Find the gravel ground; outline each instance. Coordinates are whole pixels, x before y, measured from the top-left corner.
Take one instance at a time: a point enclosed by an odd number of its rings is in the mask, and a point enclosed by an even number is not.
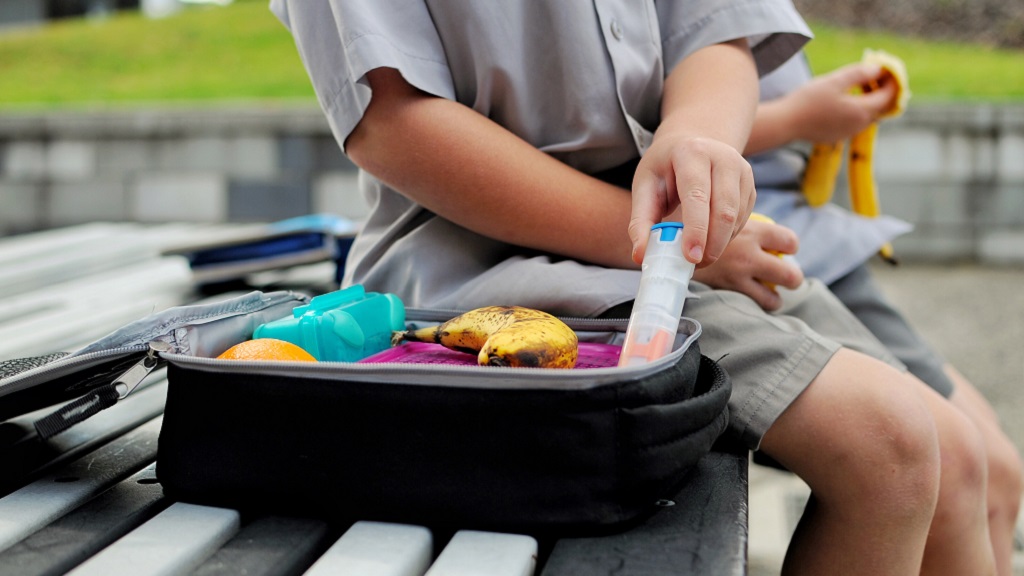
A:
[[[1024,268],[991,268],[969,265],[957,266],[907,265],[894,268],[879,265],[874,267],[876,277],[891,300],[899,307],[930,343],[967,377],[991,402],[1000,416],[1007,432],[1019,447],[1024,447]]]

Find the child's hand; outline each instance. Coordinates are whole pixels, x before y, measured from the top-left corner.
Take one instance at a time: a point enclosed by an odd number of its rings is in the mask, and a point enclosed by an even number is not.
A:
[[[693,278],[712,287],[740,292],[755,300],[763,309],[771,311],[782,307],[782,298],[769,285],[775,285],[795,290],[803,282],[803,273],[798,267],[778,257],[777,253],[794,254],[798,246],[798,238],[792,230],[776,224],[751,219],[726,249],[721,258],[715,265],[697,271]]]
[[[834,142],[846,139],[863,130],[891,106],[896,93],[896,83],[879,66],[855,63],[816,77],[783,99],[783,104],[788,108],[797,137],[801,139],[816,142]],[[878,82],[879,88],[869,93],[861,94],[858,89],[872,82]]]
[[[752,171],[748,163],[732,146],[718,140],[681,135],[659,135],[639,163],[633,183],[632,210],[629,231],[633,244],[633,261],[641,263],[651,227],[677,209],[681,210],[683,225],[683,253],[686,258],[700,267],[706,266],[718,260],[729,243],[741,230],[753,207],[755,196]]]

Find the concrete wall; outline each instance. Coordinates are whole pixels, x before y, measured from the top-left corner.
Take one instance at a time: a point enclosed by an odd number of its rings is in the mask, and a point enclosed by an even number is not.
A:
[[[1024,106],[972,106],[964,105],[918,106],[910,108],[904,117],[884,123],[881,127],[875,158],[875,169],[883,211],[915,223],[914,232],[898,240],[894,246],[903,258],[925,260],[972,260],[995,263],[1024,263]]]
[[[0,233],[20,232],[97,220],[235,222],[272,220],[314,212],[331,212],[358,219],[366,209],[355,188],[355,169],[338,148],[318,108],[297,108],[210,110],[178,110],[0,115]]]
[[[312,107],[189,110],[185,109],[37,114],[7,113],[0,116],[0,235],[97,220],[170,221],[265,221],[314,212],[331,212],[358,219],[367,210],[356,190],[355,168],[340,152],[319,109]],[[1024,106],[916,105],[903,117],[883,124],[875,160],[884,211],[915,223],[916,231],[895,243],[899,255],[906,260],[967,260],[1024,264]],[[846,201],[845,178],[841,178],[836,200]]]

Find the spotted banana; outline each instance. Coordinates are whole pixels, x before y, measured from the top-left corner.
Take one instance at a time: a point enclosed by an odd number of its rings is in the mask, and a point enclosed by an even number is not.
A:
[[[438,343],[450,349],[477,354],[478,365],[518,367],[573,368],[578,357],[578,338],[574,331],[561,320],[543,311],[517,306],[488,306],[469,311],[438,325],[412,330],[393,332],[392,344],[397,345],[404,341]]]
[[[847,169],[851,209],[856,213],[873,219],[881,214],[873,171],[873,157],[879,121],[901,115],[905,110],[910,97],[908,77],[904,63],[897,57],[884,51],[866,49],[862,61],[880,66],[886,76],[896,83],[896,93],[891,106],[882,113],[878,119],[852,138],[849,147]],[[829,200],[833,193],[836,177],[842,163],[843,143],[815,143],[808,162],[802,187],[802,191],[811,206],[820,206]],[[891,244],[886,243],[879,251],[881,257],[889,263],[896,263]],[[880,87],[877,83],[862,87],[863,92],[869,92]]]
[[[873,170],[873,157],[878,128],[877,120],[852,138],[849,153],[848,179],[851,208],[855,213],[871,218],[879,216],[881,212]],[[906,70],[903,62],[898,58],[883,51],[869,49],[864,52],[863,62],[877,64],[890,79],[896,83],[896,93],[892,105],[880,115],[879,120],[899,116],[904,112],[910,95]],[[897,263],[891,243],[887,243],[880,248],[879,253],[883,260],[892,264]],[[869,92],[879,87],[877,83],[863,87],[864,92]]]

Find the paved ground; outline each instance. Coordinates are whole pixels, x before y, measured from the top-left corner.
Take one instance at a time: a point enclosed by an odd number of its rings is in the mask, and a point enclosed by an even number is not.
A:
[[[905,265],[895,268],[880,265],[875,268],[876,275],[890,299],[899,306],[925,337],[983,392],[1000,415],[1004,428],[1019,447],[1024,447],[1024,268],[986,268],[966,265],[959,266]],[[798,518],[807,494],[806,486],[793,476],[752,465],[750,504],[751,509],[750,560],[750,576],[777,576],[789,534]],[[1024,575],[1024,552],[1017,558],[1015,574]]]

